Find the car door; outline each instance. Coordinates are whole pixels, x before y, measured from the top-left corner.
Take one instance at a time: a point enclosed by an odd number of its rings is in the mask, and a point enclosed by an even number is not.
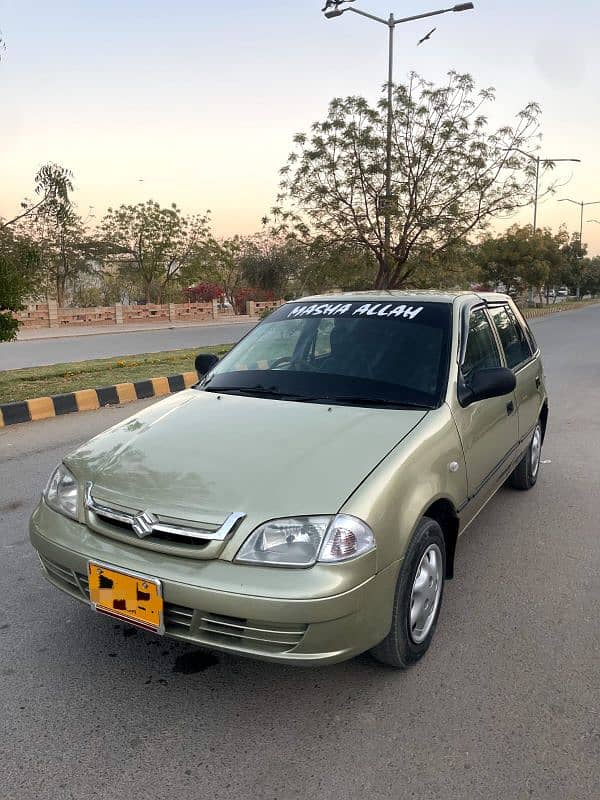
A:
[[[453,409],[463,448],[467,473],[468,495],[466,520],[477,512],[499,485],[512,465],[518,444],[518,422],[514,392],[507,395],[478,401],[463,407],[457,397]],[[501,367],[503,363],[491,321],[483,306],[470,311],[467,342],[463,362],[460,367],[463,380],[467,383],[477,370]]]
[[[519,441],[527,441],[538,419],[543,400],[543,387],[541,358],[535,356],[525,331],[518,321],[509,305],[500,305],[491,308],[490,313],[502,346],[507,367],[513,370],[516,380],[515,394],[519,421]]]

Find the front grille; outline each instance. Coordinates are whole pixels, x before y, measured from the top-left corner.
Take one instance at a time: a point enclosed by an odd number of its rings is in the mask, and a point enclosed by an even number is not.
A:
[[[79,575],[69,568],[63,567],[43,556],[39,555],[40,560],[45,570],[52,579],[59,587],[82,600],[89,600],[89,593],[87,577]]]
[[[243,619],[227,616],[199,612],[198,633],[206,642],[247,649],[272,652],[284,652],[297,646],[303,638],[307,628],[307,624],[281,624]]]
[[[164,620],[165,628],[168,633],[177,633],[181,634],[189,632],[194,612],[193,609],[181,606],[175,604],[165,603],[164,608]]]
[[[219,646],[234,650],[270,653],[284,653],[299,645],[308,627],[308,624],[277,623],[253,620],[201,611],[165,601],[164,606],[165,634],[197,644]],[[40,560],[49,577],[53,583],[63,590],[83,601],[89,602],[89,584],[87,576],[58,564],[44,556],[39,555]]]
[[[156,531],[142,540],[147,543],[160,545],[162,543],[174,544],[181,547],[203,549],[209,545],[211,540],[180,534],[176,534],[160,531]],[[102,523],[102,528],[96,527],[93,529],[99,532],[106,532],[110,530],[114,530],[122,532],[130,539],[132,543],[139,544],[140,540],[134,531],[131,523],[129,523],[107,517],[100,513],[96,512],[93,516]],[[93,522],[92,515],[88,516],[92,523],[90,527],[94,527]]]
[[[218,558],[226,542],[246,515],[239,512],[232,512],[223,520],[217,523],[191,519],[175,518],[150,509],[142,510],[138,507],[130,507],[123,505],[117,500],[109,501],[96,497],[93,484],[87,482],[85,490],[86,523],[94,532],[116,539],[130,545],[178,556],[203,559]]]

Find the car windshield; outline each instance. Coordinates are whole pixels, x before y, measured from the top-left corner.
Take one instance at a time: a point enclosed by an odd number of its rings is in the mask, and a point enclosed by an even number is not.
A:
[[[421,304],[394,302],[331,302],[324,303],[288,303],[269,316],[234,348],[199,385],[200,390],[301,401],[366,406],[384,406],[433,408],[439,405],[444,395],[447,378],[451,316],[451,304],[430,302]]]

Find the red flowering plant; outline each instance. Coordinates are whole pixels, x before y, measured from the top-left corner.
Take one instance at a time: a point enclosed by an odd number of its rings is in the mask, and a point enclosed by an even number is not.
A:
[[[218,300],[219,302],[223,302],[224,294],[222,287],[215,283],[201,282],[184,290],[184,295],[189,302],[210,302],[213,300]]]

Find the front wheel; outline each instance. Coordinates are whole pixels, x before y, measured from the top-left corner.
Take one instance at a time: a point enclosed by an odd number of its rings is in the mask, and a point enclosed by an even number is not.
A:
[[[445,570],[445,542],[441,527],[435,520],[425,517],[417,528],[406,553],[396,587],[391,629],[386,638],[371,651],[375,658],[385,664],[401,669],[405,669],[418,661],[426,652],[433,637],[442,602]]]
[[[534,430],[531,442],[527,450],[519,463],[509,478],[509,482],[512,487],[521,490],[528,490],[532,488],[537,481],[541,460],[541,454],[543,434],[539,420]]]

